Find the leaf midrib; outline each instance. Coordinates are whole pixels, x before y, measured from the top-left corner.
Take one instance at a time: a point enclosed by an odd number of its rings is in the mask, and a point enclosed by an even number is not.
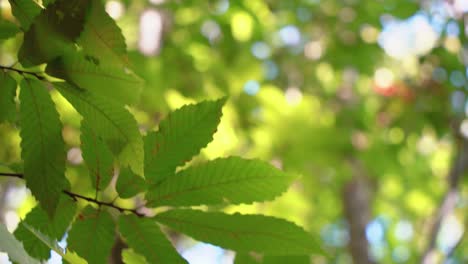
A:
[[[103,44],[105,46],[109,49],[114,56],[118,58],[118,60],[122,62],[124,65],[128,65],[128,61],[122,58],[115,50],[111,48],[111,45],[107,43],[104,39],[98,32],[95,28],[96,28],[94,24],[90,22],[89,21],[89,25],[91,30],[97,37]],[[112,19],[111,17],[110,19]],[[124,48],[125,50],[125,47]]]
[[[46,173],[48,172],[47,167],[51,165],[53,169],[54,165],[53,164],[49,164],[46,158],[47,157],[46,153],[47,153],[44,141],[44,132],[42,115],[40,110],[34,90],[30,82],[27,78],[24,79],[30,90],[31,99],[33,102],[35,110],[36,110],[39,126],[40,141],[41,155],[40,159],[42,160],[41,164],[45,165],[41,167],[42,175],[42,179],[47,179],[47,177],[43,177],[48,174]],[[26,175],[28,178],[33,175]],[[48,194],[46,197],[51,198]]]
[[[306,250],[310,250],[310,249],[301,245],[303,243],[298,243],[297,239],[292,239],[288,237],[282,236],[274,233],[262,231],[234,231],[219,227],[215,227],[189,221],[171,217],[163,216],[156,216],[160,219],[165,219],[171,221],[175,223],[187,224],[196,227],[203,228],[214,231],[227,233],[237,240],[239,240],[239,236],[243,235],[250,236],[263,235],[267,237],[271,237],[276,239],[283,240],[291,242],[301,248]]]
[[[255,177],[247,177],[235,179],[230,180],[221,182],[208,184],[200,186],[196,186],[189,188],[183,189],[176,192],[172,192],[159,197],[156,199],[152,201],[148,201],[148,203],[158,203],[159,201],[170,200],[175,196],[183,194],[188,194],[188,193],[197,191],[214,187],[219,187],[223,185],[227,185],[244,181],[257,180],[259,180],[267,178],[274,178],[271,176],[257,176]],[[265,198],[258,201],[263,201],[268,199],[270,198]],[[278,179],[280,178],[278,177],[274,177]],[[162,183],[161,181],[161,184],[157,186],[159,187]]]
[[[210,111],[206,111],[200,118],[196,119],[195,125],[192,127],[187,127],[182,133],[177,135],[178,138],[187,138],[187,135],[190,135],[192,131],[197,131],[197,127],[198,128],[203,126],[200,121],[206,118],[210,113]],[[164,156],[158,155],[160,146],[165,144],[160,145],[156,142],[157,150],[155,155],[152,155],[152,159],[149,162],[153,163],[170,160],[173,155],[166,155]],[[172,134],[168,134],[165,130],[164,133],[159,129],[156,133],[156,140],[158,139],[158,134],[160,131],[162,143],[170,141],[167,138],[171,138]],[[172,170],[172,168],[166,167],[164,168],[152,170],[153,172],[157,172],[158,175],[167,170]],[[219,120],[221,119],[222,113],[216,113],[216,119],[218,122],[217,128],[219,125]],[[197,151],[193,154],[196,155],[205,147],[211,142],[211,140],[203,146]],[[187,163],[189,161],[175,162],[177,166],[181,166]],[[155,184],[159,184],[167,178],[167,177],[155,181]],[[167,127],[171,127],[173,125],[169,118],[168,123],[171,122]],[[217,103],[220,99],[218,100],[211,103]],[[214,134],[211,134],[211,139],[213,138]],[[189,114],[193,114],[193,112],[188,112]],[[164,158],[168,156],[170,158]],[[182,144],[178,146],[183,146]],[[157,165],[154,166],[157,168]]]
[[[82,94],[74,91],[71,89],[67,87],[63,88],[61,88],[73,94],[84,102],[88,105],[90,106],[105,117],[119,132],[125,139],[126,143],[126,145],[129,145],[132,150],[133,153],[137,155],[138,152],[135,149],[133,145],[133,140],[131,141],[128,136],[124,132],[117,123],[116,123],[104,112],[89,101],[87,100],[87,96],[81,97]]]
[[[113,80],[124,81],[132,85],[142,84],[143,83],[136,78],[130,78],[130,76],[126,76],[129,78],[125,78],[121,77],[97,70],[83,70],[85,69],[79,70],[74,68],[72,69],[69,68],[68,70],[64,69],[54,69],[54,71],[63,74],[71,73],[75,73],[85,75],[101,76],[102,77]],[[108,68],[104,68],[101,70],[109,70]],[[124,77],[127,73],[123,73]],[[85,67],[90,67],[86,65],[85,65]]]
[[[145,246],[150,244],[146,239],[144,235],[145,233],[146,232],[141,232],[140,226],[134,223],[133,219],[132,219],[129,217],[127,217],[128,219],[127,223],[134,227],[135,232],[139,234],[139,236],[136,236],[136,239],[141,238],[141,239],[144,243],[143,244],[147,249],[149,249]],[[151,249],[146,251],[151,253],[149,254],[155,259],[159,260],[160,259],[158,255],[154,254],[153,250],[150,248]],[[138,248],[135,248],[135,250],[138,250]]]

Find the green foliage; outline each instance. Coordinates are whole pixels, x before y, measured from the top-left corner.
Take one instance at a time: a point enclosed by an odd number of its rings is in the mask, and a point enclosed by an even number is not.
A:
[[[147,263],[146,259],[142,256],[134,252],[134,250],[130,249],[124,249],[122,252],[122,261],[127,264],[147,264]]]
[[[35,1],[25,0],[9,0],[12,10],[12,12],[15,17],[19,22],[23,31],[27,31],[33,22],[36,16],[41,12],[41,8],[40,7]]]
[[[15,261],[19,263],[30,264],[39,264],[40,262],[36,260],[29,256],[25,249],[24,249],[22,244],[16,240],[14,236],[7,230],[5,225],[0,224],[0,251],[7,253],[11,259],[11,260]]]
[[[217,245],[240,252],[256,251],[261,253],[279,255],[290,255],[309,254],[313,252],[317,253],[321,252],[318,243],[308,234],[301,228],[290,222],[280,219],[258,215],[244,215],[238,214],[230,215],[222,213],[206,212],[194,210],[171,210],[157,215],[155,219],[159,222],[196,239]]]
[[[100,191],[107,187],[111,180],[114,172],[113,163],[113,158],[112,153],[103,141],[96,133],[90,124],[85,121],[88,119],[84,119],[81,123],[81,144],[82,156],[88,168],[90,173],[92,186],[96,191]]]
[[[249,254],[236,254],[234,264],[261,264],[259,263],[266,264],[280,264],[284,263],[293,264],[307,264],[311,263],[310,257],[308,256],[272,256],[268,255],[260,256],[253,256]]]
[[[88,206],[81,212],[70,230],[68,240],[69,248],[73,250],[82,257],[86,259],[89,264],[106,263],[112,247],[115,235],[115,223],[109,213],[101,209],[95,209],[90,206]]]
[[[87,59],[80,53],[72,52],[66,52],[63,56],[55,60],[48,64],[46,72],[50,74],[63,79],[82,88],[102,97],[108,97],[122,103],[132,104],[138,100],[142,84],[142,80],[127,69],[115,65],[96,62],[91,58]]]
[[[51,218],[54,216],[62,190],[66,188],[68,183],[65,177],[65,155],[64,142],[62,136],[62,125],[59,119],[59,116],[44,84],[37,80],[24,78],[19,85],[21,89],[19,97],[21,102],[20,109],[21,140],[22,158],[24,162],[24,176],[26,180],[26,184],[30,189]]]
[[[119,174],[118,179],[116,185],[116,189],[118,193],[121,198],[130,198],[134,196],[139,193],[143,192],[145,190],[146,186],[145,180],[141,177],[133,173],[130,169],[126,168],[122,168]]]
[[[5,72],[0,71],[0,87],[1,85],[0,94],[0,123],[3,122],[10,121],[10,122],[14,121],[16,112],[16,105],[14,100],[16,96],[16,92],[17,84],[15,80],[11,76]]]
[[[0,20],[0,41],[6,39],[10,38],[14,36],[19,32],[19,28],[13,23],[9,21],[4,20]]]
[[[176,167],[184,164],[188,161],[212,140],[212,136],[215,132],[222,114],[221,109],[227,99],[223,98],[216,101],[208,101],[195,105],[188,105],[181,108],[168,115],[166,119],[159,124],[159,128],[157,132],[151,132],[144,138],[145,152],[145,176],[150,183],[158,183],[165,178],[174,174]]]
[[[247,261],[249,252],[262,253],[261,263],[305,263],[311,253],[324,254],[316,239],[302,228],[286,220],[254,214],[230,214],[211,210],[230,210],[235,205],[269,201],[284,193],[296,178],[265,161],[231,156],[229,151],[213,151],[210,144],[218,130],[238,135],[233,126],[220,124],[227,98],[221,95],[229,93],[233,98],[228,105],[225,118],[247,128],[252,120],[236,119],[236,111],[249,111],[238,105],[240,80],[257,78],[258,67],[250,65],[251,55],[237,53],[242,45],[219,43],[221,49],[232,49],[236,52],[226,58],[208,46],[205,39],[184,43],[184,36],[189,32],[199,32],[199,24],[193,27],[186,21],[187,32],[177,32],[166,39],[169,43],[182,41],[167,48],[172,57],[148,58],[134,52],[127,53],[127,45],[135,46],[135,37],[128,33],[125,23],[118,23],[107,14],[104,1],[52,0],[45,1],[9,0],[16,23],[0,20],[0,40],[23,43],[14,47],[19,64],[11,67],[1,66],[0,79],[0,122],[19,128],[21,143],[21,161],[12,167],[17,173],[8,175],[23,179],[38,203],[21,221],[13,236],[1,225],[0,230],[0,250],[8,253],[11,260],[21,263],[35,263],[49,259],[51,249],[69,263],[107,263],[116,242],[122,240],[128,247],[121,256],[125,263],[187,263],[173,246],[174,231],[234,251]],[[264,97],[278,113],[274,116],[284,116],[278,133],[266,144],[285,149],[278,141],[292,136],[288,126],[294,122],[315,128],[322,122],[290,118],[291,109],[284,104],[278,104],[270,94]],[[202,98],[198,87],[202,85],[209,95],[218,100],[207,100],[182,106],[166,115],[168,105],[182,105],[188,95]],[[349,149],[347,135],[330,127],[319,128],[315,131],[325,131],[331,139],[342,136],[335,149]],[[244,19],[265,10],[245,2],[232,4]],[[247,148],[257,140],[253,137],[240,139],[243,150],[238,153],[253,156]],[[143,103],[153,103],[151,109],[160,109],[161,113],[150,113],[139,103],[143,86]],[[260,36],[264,29],[258,26],[250,36],[240,38],[241,43]],[[197,12],[181,15],[177,10],[174,17],[198,20]],[[19,84],[19,121],[15,119],[17,80]],[[233,15],[229,13],[221,27],[229,28]],[[270,112],[261,117],[267,127],[273,116]],[[231,144],[230,138],[220,138],[214,144]],[[143,12],[143,3],[134,9],[128,7],[128,12]],[[201,72],[193,72],[180,70],[195,65]],[[60,248],[58,242],[67,236],[67,248]],[[201,71],[224,70],[205,77]],[[181,93],[173,91],[171,86],[182,86]],[[206,211],[185,208],[201,205]],[[13,38],[21,28],[23,37]],[[230,42],[240,37],[225,36]],[[313,110],[301,117],[309,118]],[[177,7],[169,2],[167,8]],[[145,83],[140,76],[144,70]],[[154,105],[153,100],[165,104]],[[181,72],[173,70],[176,64]],[[184,24],[176,19],[177,26]],[[220,64],[212,63],[219,58]],[[210,40],[210,45],[219,45]],[[263,23],[259,18],[255,23]]]
[[[214,205],[224,203],[235,204],[271,200],[286,190],[294,178],[293,177],[278,170],[266,163],[260,161],[250,160],[246,160],[236,157],[231,157],[211,161],[199,166],[194,166],[182,171],[171,177],[167,177],[149,188],[147,198],[149,206],[161,206],[165,205],[174,206]]]
[[[66,250],[59,246],[56,240],[49,237],[45,235],[31,226],[23,222],[20,223],[21,227],[28,231],[30,236],[34,238],[36,243],[38,243],[52,250],[63,258],[66,262],[76,264],[86,264],[87,262],[77,255],[69,250]]]
[[[72,44],[80,34],[82,30],[87,8],[88,1],[74,0],[58,0],[49,5],[47,9],[43,9],[29,29],[25,32],[23,44],[18,53],[19,59],[22,64],[26,66],[31,66],[49,62],[61,55],[68,49],[72,49]]]
[[[187,263],[176,251],[175,249],[167,239],[157,223],[152,219],[141,219],[133,215],[120,215],[118,224],[120,233],[125,239],[128,245],[138,253],[145,257],[148,263],[175,263],[173,264],[182,263]]]
[[[128,65],[128,61],[125,40],[120,29],[112,18],[105,11],[104,7],[100,1],[91,1],[84,28],[77,42],[83,49],[84,54],[98,59],[100,63]]]
[[[49,245],[44,243],[40,238],[32,234],[31,230],[28,226],[34,227],[36,231],[48,237],[53,241],[60,241],[64,235],[75,215],[76,209],[76,204],[68,197],[62,195],[55,215],[52,221],[48,217],[46,212],[43,211],[41,207],[36,207],[22,220],[22,224],[15,230],[14,234],[19,241],[22,241],[25,248],[31,256],[41,260],[46,260],[50,258],[50,249]]]
[[[92,94],[92,93],[64,83],[54,83],[55,86],[59,91],[73,106],[83,117],[86,121],[92,124],[93,129],[97,135],[102,138],[109,148],[118,158],[122,166],[130,166],[133,171],[139,175],[143,175],[143,162],[144,158],[143,143],[135,120],[128,110],[114,101],[108,100],[101,96]]]

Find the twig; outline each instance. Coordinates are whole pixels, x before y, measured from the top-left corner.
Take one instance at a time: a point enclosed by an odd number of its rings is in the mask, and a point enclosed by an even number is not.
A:
[[[24,174],[14,173],[0,173],[0,176],[14,177],[22,179],[24,178],[23,175]]]
[[[114,201],[110,202],[101,201],[97,199],[81,195],[67,190],[63,190],[62,192],[75,200],[80,199],[96,204],[100,206],[105,206],[116,209],[120,212],[129,212],[134,214],[140,217],[144,217],[145,215],[139,212],[138,211],[139,208],[124,208],[119,206],[114,203]],[[17,178],[24,179],[24,175],[19,173],[6,173],[0,172],[0,176],[13,177]]]
[[[40,72],[35,72],[19,69],[13,67],[5,66],[0,65],[0,69],[8,71],[13,71],[18,73],[22,75],[26,74],[31,75],[40,80],[44,80],[47,79],[43,76],[42,76]]]
[[[114,204],[115,203],[109,202],[99,201],[99,200],[89,197],[88,197],[78,194],[65,190],[63,190],[63,193],[67,194],[69,196],[74,199],[78,198],[81,199],[94,203],[100,206],[105,206],[113,208],[121,212],[126,212],[124,211],[130,212],[140,217],[144,217],[144,214],[139,213],[137,208],[123,208]]]

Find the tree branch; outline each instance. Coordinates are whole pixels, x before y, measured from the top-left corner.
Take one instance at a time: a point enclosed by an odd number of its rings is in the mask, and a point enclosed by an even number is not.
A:
[[[113,208],[121,212],[130,212],[140,217],[144,217],[145,215],[139,212],[138,213],[138,208],[124,208],[117,205],[113,202],[107,202],[101,201],[97,199],[81,195],[67,190],[63,190],[62,192],[75,200],[80,199],[96,204],[100,206],[104,206],[108,207]],[[0,172],[0,176],[10,177],[14,177],[17,178],[24,179],[24,175],[19,173],[6,173]]]
[[[19,69],[13,67],[5,66],[0,65],[0,69],[4,70],[5,71],[13,71],[18,73],[22,75],[28,74],[26,75],[31,75],[40,80],[45,80],[46,78],[40,74],[43,74],[39,72],[35,72]]]
[[[4,172],[0,173],[0,176],[14,177],[22,179],[24,178],[23,175],[24,174],[14,173],[2,173]]]

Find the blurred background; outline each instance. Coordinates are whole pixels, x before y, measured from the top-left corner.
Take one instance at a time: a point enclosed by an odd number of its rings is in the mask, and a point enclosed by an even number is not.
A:
[[[279,168],[301,176],[283,196],[271,202],[218,208],[227,212],[258,213],[285,218],[305,227],[323,246],[329,256],[310,256],[311,263],[468,263],[468,240],[465,233],[468,226],[468,196],[465,171],[468,165],[468,108],[466,95],[468,91],[468,0],[237,0],[184,1],[180,0],[111,0],[106,2],[106,10],[122,29],[129,51],[130,67],[146,81],[140,103],[129,108],[138,120],[142,133],[156,129],[159,121],[170,111],[187,103],[229,95],[223,118],[214,140],[192,163],[221,156],[234,155],[267,160]],[[63,133],[68,153],[67,176],[77,190],[89,186],[79,147],[79,117],[73,109],[58,93],[51,91],[65,125]],[[17,180],[0,179],[0,219],[11,231],[36,203],[28,190]],[[232,263],[235,253],[173,234],[179,252],[192,263]],[[15,124],[0,124],[0,169],[15,168],[20,163],[19,133]],[[13,65],[17,60],[16,53],[23,41],[20,36],[0,42],[0,65]],[[1,19],[14,20],[7,0],[0,2]],[[51,263],[61,263],[55,254]],[[4,255],[0,263],[8,261]]]

